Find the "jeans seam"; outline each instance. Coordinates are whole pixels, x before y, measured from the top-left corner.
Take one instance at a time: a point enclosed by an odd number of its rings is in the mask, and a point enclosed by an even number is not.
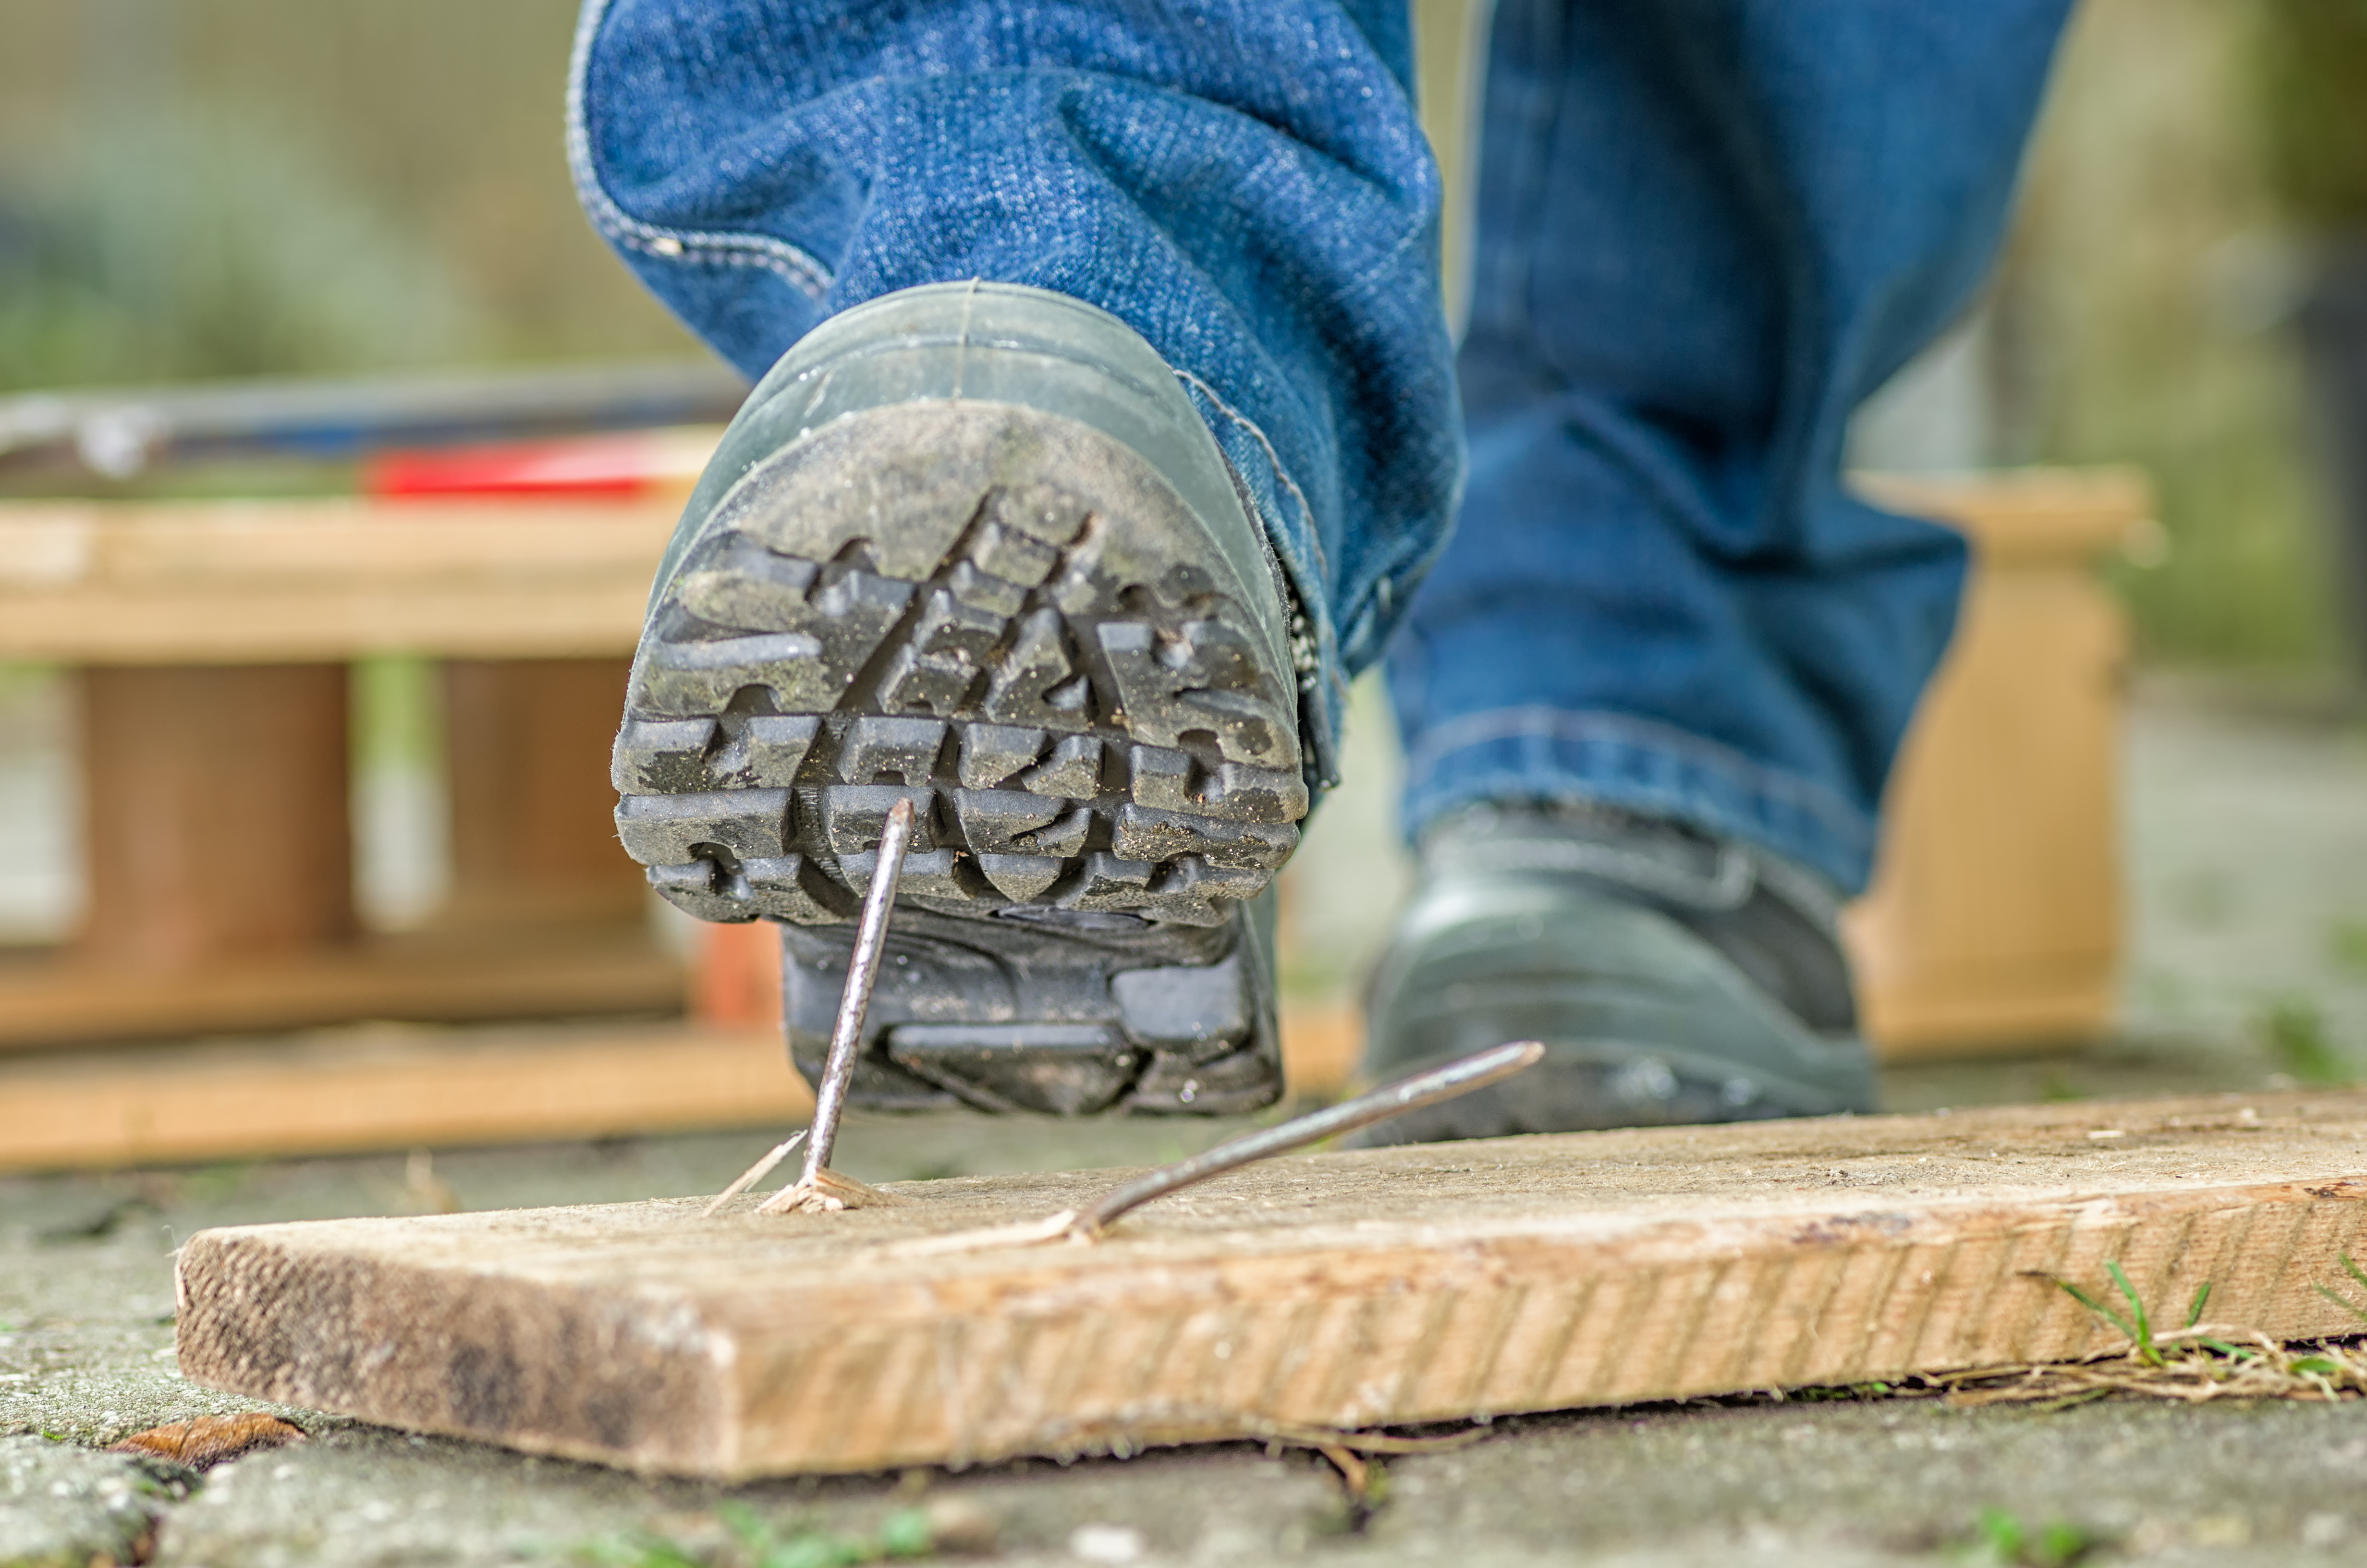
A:
[[[1172,367],[1177,377],[1204,396],[1217,411],[1246,431],[1263,449],[1278,483],[1291,495],[1305,523],[1308,546],[1319,580],[1328,582],[1331,575],[1328,561],[1321,546],[1316,519],[1307,497],[1283,464],[1274,446],[1261,427],[1227,403],[1206,380],[1186,369]]]
[[[1274,559],[1280,563],[1284,587],[1313,630],[1312,681],[1301,674],[1301,693],[1311,693],[1315,710],[1303,722],[1322,731],[1308,735],[1311,758],[1323,759],[1309,779],[1319,773],[1322,784],[1335,784],[1336,740],[1340,713],[1348,693],[1342,671],[1338,630],[1325,597],[1330,570],[1318,533],[1317,517],[1304,491],[1284,466],[1276,449],[1261,427],[1227,402],[1207,381],[1187,369],[1169,366],[1181,383],[1256,443],[1279,491],[1286,492],[1303,518],[1306,551],[1295,550],[1279,516],[1269,522],[1251,493],[1243,495]],[[1311,583],[1306,581],[1307,557],[1311,555],[1317,576]],[[1278,494],[1274,503],[1278,510],[1283,505]]]
[[[1785,803],[1850,840],[1863,836],[1863,817],[1843,800],[1806,780],[1763,766],[1732,749],[1662,723],[1617,713],[1568,710],[1532,705],[1487,711],[1453,719],[1424,735],[1407,759],[1407,787],[1419,788],[1451,754],[1488,742],[1522,736],[1603,739],[1655,750],[1727,775],[1750,793],[1768,801]]]
[[[832,284],[830,272],[801,248],[774,236],[672,229],[634,219],[621,209],[602,183],[593,157],[584,112],[584,91],[594,41],[611,0],[587,0],[578,24],[572,55],[566,96],[568,164],[580,199],[598,231],[619,247],[659,258],[708,265],[759,267],[774,272],[819,302]]]
[[[1444,534],[1433,538],[1407,540],[1374,576],[1371,587],[1359,595],[1341,631],[1342,657],[1352,660],[1362,654],[1376,660],[1386,648],[1364,646],[1382,639],[1375,628],[1378,622],[1402,612],[1410,598],[1409,581],[1417,588],[1445,547]]]

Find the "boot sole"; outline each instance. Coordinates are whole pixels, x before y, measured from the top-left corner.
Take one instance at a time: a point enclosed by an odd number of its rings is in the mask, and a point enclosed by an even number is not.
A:
[[[752,467],[694,530],[660,588],[636,659],[613,762],[618,834],[662,897],[701,919],[783,921],[792,1055],[817,1069],[887,813],[899,798],[913,801],[916,824],[855,1095],[872,1105],[969,1104],[1071,1114],[1110,1108],[1228,1111],[1270,1102],[1280,1090],[1269,959],[1248,911],[1296,846],[1309,796],[1299,766],[1297,706],[1231,562],[1172,485],[1127,445],[1076,419],[1016,403],[926,397],[843,414]]]

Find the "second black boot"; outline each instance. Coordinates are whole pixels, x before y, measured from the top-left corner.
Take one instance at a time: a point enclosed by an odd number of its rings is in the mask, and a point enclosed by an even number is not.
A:
[[[1543,1063],[1505,1083],[1377,1125],[1355,1141],[1376,1144],[1863,1111],[1875,1108],[1872,1060],[1857,1032],[1848,966],[1835,934],[1835,896],[1815,874],[1764,852],[1651,818],[1582,807],[1512,806],[1472,808],[1437,825],[1422,840],[1421,882],[1371,987],[1365,1075],[1379,1081],[1507,1040],[1540,1039],[1549,1049]]]

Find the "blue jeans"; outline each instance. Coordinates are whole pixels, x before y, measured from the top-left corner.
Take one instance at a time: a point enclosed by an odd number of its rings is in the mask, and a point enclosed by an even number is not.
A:
[[[1386,650],[1410,761],[1408,829],[1471,802],[1569,798],[1630,807],[1753,841],[1854,889],[1867,875],[1881,785],[1918,694],[1950,635],[1965,558],[1954,534],[1852,501],[1839,481],[1848,413],[1959,311],[1989,264],[2067,0],[1500,0],[1488,70],[1471,327],[1457,365],[1438,299],[1439,175],[1413,114],[1410,14],[1401,0],[586,0],[570,91],[570,158],[592,220],[662,299],[752,378],[824,316],[896,288],[974,276],[1046,287],[1100,305],[1132,323],[1177,371],[1242,479],[1290,579],[1325,674],[1313,751],[1327,776],[1347,680]]]

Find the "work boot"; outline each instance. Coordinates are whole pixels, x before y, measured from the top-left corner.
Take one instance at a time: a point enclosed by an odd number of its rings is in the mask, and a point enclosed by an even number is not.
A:
[[[1375,976],[1365,1072],[1379,1080],[1509,1040],[1539,1039],[1548,1047],[1542,1063],[1508,1081],[1371,1128],[1357,1140],[1367,1145],[1872,1111],[1875,1098],[1871,1059],[1857,1032],[1848,967],[1835,936],[1833,893],[1811,873],[1772,855],[1658,819],[1603,808],[1512,806],[1473,808],[1443,822],[1423,838],[1420,887]]]
[[[1281,1091],[1269,887],[1308,810],[1285,586],[1219,450],[1169,367],[1123,321],[1071,299],[1034,288],[980,283],[903,289],[827,320],[785,355],[750,396],[708,468],[662,559],[613,756],[619,835],[662,897],[701,919],[781,921],[788,1040],[799,1071],[817,1078],[889,809],[911,798],[917,817],[850,1098],[871,1107],[1234,1112],[1269,1104]]]

